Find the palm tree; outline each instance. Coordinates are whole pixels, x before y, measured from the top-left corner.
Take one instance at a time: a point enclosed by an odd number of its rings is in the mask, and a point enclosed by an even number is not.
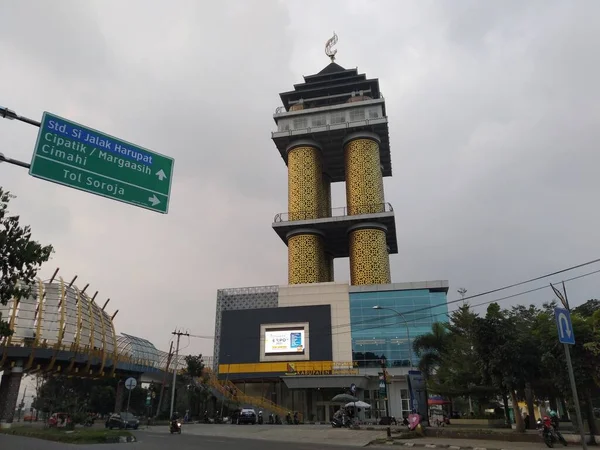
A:
[[[427,379],[441,365],[444,355],[450,344],[451,335],[448,331],[446,324],[438,322],[432,324],[432,332],[418,336],[413,341],[413,349],[415,353],[420,359],[418,366]]]

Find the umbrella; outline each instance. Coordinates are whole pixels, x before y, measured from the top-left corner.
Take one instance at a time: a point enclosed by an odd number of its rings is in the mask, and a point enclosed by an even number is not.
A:
[[[359,401],[355,402],[350,402],[345,405],[347,407],[349,407],[354,406],[358,408],[362,408],[366,409],[372,407],[369,404],[362,401]]]
[[[347,394],[338,394],[331,399],[332,402],[341,403],[352,403],[357,402],[360,400],[359,399],[351,395]]]

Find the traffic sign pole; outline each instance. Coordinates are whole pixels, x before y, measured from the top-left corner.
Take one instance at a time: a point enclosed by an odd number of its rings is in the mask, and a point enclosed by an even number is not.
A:
[[[132,390],[137,386],[137,382],[135,378],[131,377],[126,380],[125,385],[126,389],[129,391],[128,395],[128,399],[126,412],[129,412],[131,394]]]
[[[573,401],[575,408],[577,423],[580,433],[581,443],[583,450],[587,450],[587,444],[585,440],[585,435],[579,400],[570,351],[570,345],[575,345],[575,336],[570,314],[570,309],[565,286],[563,281],[563,294],[551,284],[552,289],[565,308],[555,308],[555,317],[559,342],[563,344],[572,393]]]
[[[583,424],[577,390],[571,358],[569,344],[563,344],[565,353],[571,388],[574,401],[575,411],[576,409],[577,422],[580,433],[581,441],[583,450],[587,450],[587,445],[585,441],[585,435],[584,431]]]
[[[31,163],[12,159],[0,153],[0,161],[29,169],[29,174],[34,177],[164,214],[168,213],[174,165],[174,159],[47,112],[44,112],[41,122],[21,116],[6,107],[0,106],[0,118],[21,121],[38,127],[39,131]]]
[[[128,396],[128,400],[127,405],[126,412],[129,412],[130,402],[131,394],[131,390],[129,390]]]

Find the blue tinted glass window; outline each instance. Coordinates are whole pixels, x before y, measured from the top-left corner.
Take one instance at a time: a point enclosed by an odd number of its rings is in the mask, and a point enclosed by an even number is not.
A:
[[[382,358],[387,360],[388,366],[410,366],[411,361],[415,367],[419,362],[413,353],[409,344],[416,337],[430,332],[433,322],[447,322],[447,297],[445,292],[431,292],[427,289],[413,290],[366,292],[350,293],[350,304],[351,330],[354,359],[361,366],[378,366]],[[393,309],[398,313],[387,309],[375,310],[374,306]]]

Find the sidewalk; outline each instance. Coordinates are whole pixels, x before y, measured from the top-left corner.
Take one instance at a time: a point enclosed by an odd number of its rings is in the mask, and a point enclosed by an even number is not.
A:
[[[378,440],[370,445],[377,447],[389,446],[391,445],[395,447],[400,446],[404,447],[408,450],[412,449],[416,450],[425,449],[471,450],[541,450],[547,447],[541,440],[538,442],[510,442],[494,440],[476,440],[448,438],[420,438],[418,439],[404,440],[396,439],[392,441]],[[568,449],[579,450],[583,448],[578,444],[569,445]]]

